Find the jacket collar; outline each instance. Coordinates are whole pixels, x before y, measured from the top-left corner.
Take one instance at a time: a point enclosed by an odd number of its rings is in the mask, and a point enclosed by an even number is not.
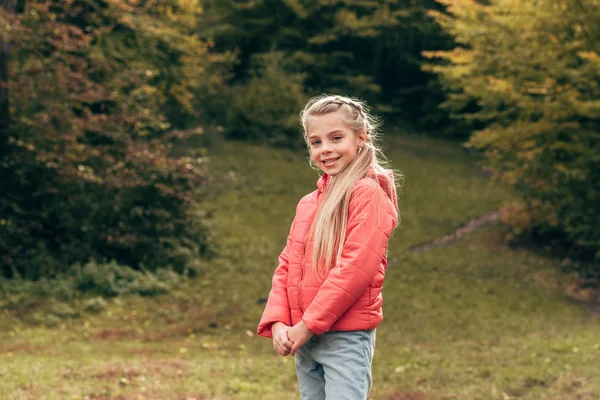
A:
[[[331,180],[331,178],[328,174],[324,173],[317,182],[318,192],[319,195],[322,194],[326,191],[327,187]]]
[[[388,171],[387,173],[379,172],[372,166],[370,166],[367,172],[366,176],[367,176],[375,180],[383,190],[395,206],[396,210],[398,210],[398,205],[397,198],[392,194],[396,192],[390,186],[391,181],[393,181],[393,171]],[[328,174],[324,173],[320,178],[317,183],[317,198],[320,200],[327,189],[332,179]]]

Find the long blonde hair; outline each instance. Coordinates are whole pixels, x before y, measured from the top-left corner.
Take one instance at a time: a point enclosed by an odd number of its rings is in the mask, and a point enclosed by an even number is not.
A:
[[[355,185],[361,178],[366,177],[371,169],[375,175],[382,176],[387,180],[386,191],[398,211],[396,182],[395,175],[400,179],[402,175],[390,169],[385,168],[387,162],[377,142],[378,129],[381,121],[369,114],[366,104],[357,99],[335,95],[322,95],[313,98],[307,103],[300,115],[300,119],[306,143],[310,148],[310,143],[308,139],[307,122],[309,116],[318,116],[340,111],[343,115],[346,123],[357,136],[366,132],[366,141],[352,162],[341,172],[331,178],[326,190],[324,198],[318,210],[309,232],[309,238],[314,239],[314,249],[312,257],[313,271],[322,282],[329,272],[337,263],[341,255],[347,229],[349,201]],[[309,157],[312,168],[319,169],[310,156]]]

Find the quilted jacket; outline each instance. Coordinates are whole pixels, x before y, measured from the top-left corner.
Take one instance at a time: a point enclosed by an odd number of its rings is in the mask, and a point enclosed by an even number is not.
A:
[[[330,178],[325,173],[318,182],[318,189],[302,198],[297,207],[286,245],[279,257],[267,303],[258,327],[258,335],[272,337],[271,325],[279,321],[291,326],[301,321],[314,333],[319,335],[327,331],[341,331],[373,329],[382,322],[382,288],[387,262],[386,253],[389,238],[397,222],[397,202],[386,194],[386,181],[383,177],[371,175],[358,181],[352,193],[349,205],[347,231],[340,260],[331,270],[323,282],[314,275],[312,265],[313,240],[307,242],[307,234],[323,197]]]

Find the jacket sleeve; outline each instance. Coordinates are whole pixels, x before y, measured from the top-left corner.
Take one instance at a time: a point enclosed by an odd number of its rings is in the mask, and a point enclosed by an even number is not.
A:
[[[346,237],[340,259],[330,271],[311,304],[307,308],[303,316],[303,320],[308,329],[318,335],[326,332],[363,293],[367,290],[385,257],[388,241],[396,221],[397,216],[390,216],[382,203],[389,202],[388,198],[376,183],[360,185],[355,189],[350,202]]]
[[[272,325],[276,322],[282,322],[289,326],[291,322],[290,308],[287,293],[287,289],[288,269],[289,261],[288,257],[292,242],[291,237],[293,230],[295,221],[292,223],[285,247],[278,259],[278,266],[275,271],[272,281],[272,287],[268,297],[267,303],[257,330],[258,335],[271,338],[272,336]]]

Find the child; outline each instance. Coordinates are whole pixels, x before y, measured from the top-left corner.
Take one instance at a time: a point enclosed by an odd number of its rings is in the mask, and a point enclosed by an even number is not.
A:
[[[376,124],[361,102],[347,97],[322,95],[309,100],[300,116],[312,164],[324,172],[317,184],[318,189],[302,198],[297,207],[286,246],[279,257],[266,307],[258,327],[258,335],[273,338],[273,346],[280,355],[295,355],[300,392],[302,400],[357,400],[366,399],[371,389],[371,364],[375,343],[375,329],[382,321],[382,286],[387,263],[386,254],[388,240],[398,221],[398,206],[393,172],[381,166],[378,156],[383,156],[375,144]]]

